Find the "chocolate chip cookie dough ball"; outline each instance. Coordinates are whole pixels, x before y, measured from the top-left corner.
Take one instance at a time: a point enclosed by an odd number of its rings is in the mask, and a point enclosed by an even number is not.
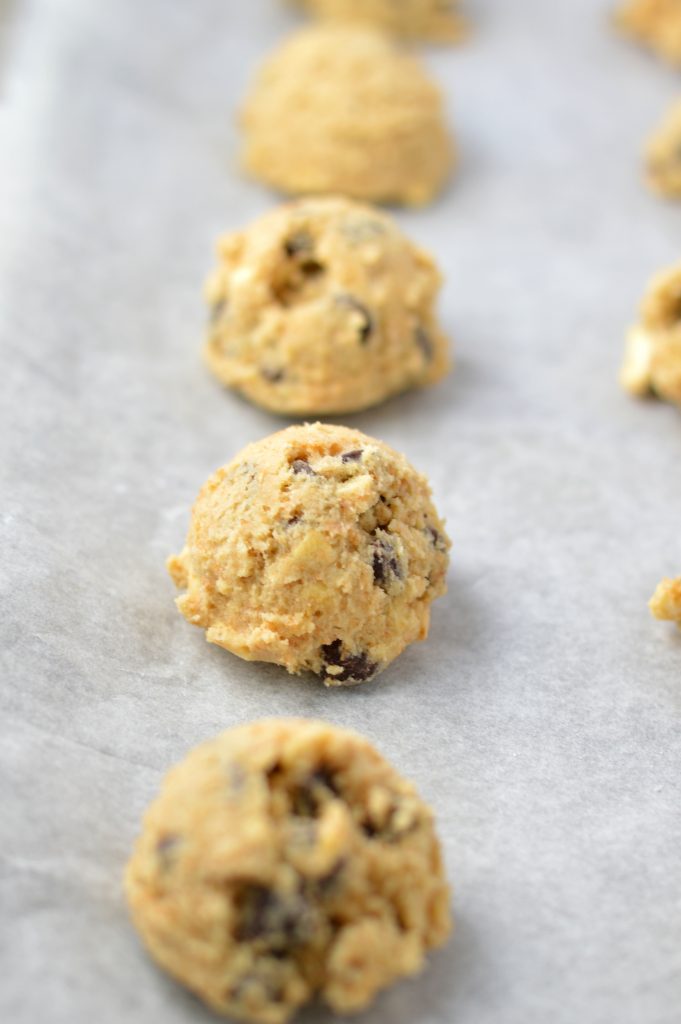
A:
[[[623,32],[650,49],[659,56],[675,65],[681,66],[681,0],[628,0],[616,14],[616,23]]]
[[[647,180],[653,191],[665,198],[681,199],[681,102],[676,102],[650,140],[647,149],[646,158]]]
[[[331,1010],[346,1014],[364,1009],[379,990],[422,969],[427,950],[442,945],[451,931],[449,897],[431,812],[408,783],[360,735],[319,722],[287,719],[263,721],[230,730],[196,749],[169,773],[148,813],[125,877],[132,918],[154,960],[216,1010],[245,1021],[282,1024],[301,1006],[318,995]]]
[[[649,603],[652,614],[658,619],[675,622],[681,630],[681,576],[675,579],[667,578],[663,579],[658,586]]]
[[[620,380],[625,389],[638,396],[654,395],[661,399],[681,405],[681,263],[659,274],[652,280],[643,302],[640,322],[630,330]]]
[[[169,560],[168,568],[178,587],[185,591],[176,603],[188,621],[205,629],[207,639],[248,660],[259,660],[283,665],[291,673],[314,672],[329,686],[358,684],[372,678],[414,641],[427,637],[431,602],[445,592],[449,541],[432,502],[427,481],[399,454],[381,442],[345,427],[317,424],[291,427],[249,446],[208,480],[195,503],[186,547],[180,555]]]
[[[457,0],[403,0],[397,3],[393,0],[293,0],[311,14],[330,21],[376,27],[395,35],[409,38],[445,42],[457,41],[465,34],[465,23],[457,9],[459,5]]]
[[[245,134],[244,165],[251,174],[276,189],[291,194],[337,193],[369,201],[418,205],[430,201],[443,186],[452,165],[453,149],[446,131],[441,94],[415,58],[395,47],[384,35],[360,28],[323,26],[304,29],[285,42],[262,66],[241,116]]]
[[[449,365],[447,341],[438,326],[434,306],[441,278],[430,256],[409,242],[391,219],[377,210],[344,199],[320,198],[293,203],[267,214],[245,231],[225,237],[219,244],[219,266],[206,286],[212,313],[205,353],[210,368],[222,382],[274,412],[300,415],[342,413],[366,408],[409,388],[433,383],[445,374]]]

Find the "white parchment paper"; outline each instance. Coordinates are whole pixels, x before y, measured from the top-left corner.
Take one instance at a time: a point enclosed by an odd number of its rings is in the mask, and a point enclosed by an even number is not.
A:
[[[246,443],[284,425],[219,388],[198,358],[204,318],[200,289],[218,233],[245,224],[276,200],[237,174],[233,113],[255,63],[296,21],[272,0],[4,0],[0,46],[0,329],[2,333],[2,784],[0,1018],[25,1024],[147,1024],[210,1021],[212,1015],[150,964],[127,921],[119,879],[142,813],[166,769],[196,743],[233,724],[272,714],[319,716],[366,732],[435,806],[454,890],[458,931],[424,976],[386,993],[361,1020],[372,1024],[677,1024],[681,1010],[681,633],[650,620],[645,603],[660,577],[681,572],[681,416],[669,406],[631,401],[615,384],[623,338],[649,275],[681,255],[681,209],[649,196],[640,182],[640,144],[680,88],[680,77],[611,33],[606,0],[469,0],[474,33],[465,48],[424,51],[447,94],[463,157],[457,179],[439,204],[397,216],[405,230],[435,253],[447,278],[440,310],[458,350],[457,373],[429,393],[409,395],[347,421],[403,450],[430,478],[454,542],[449,595],[435,606],[432,633],[369,686],[336,692],[213,648],[177,614],[163,561],[183,544],[190,506],[205,477]]]

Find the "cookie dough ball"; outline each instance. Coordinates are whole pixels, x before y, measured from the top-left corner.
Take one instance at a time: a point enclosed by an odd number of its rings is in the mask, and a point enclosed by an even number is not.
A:
[[[297,0],[298,5],[317,17],[331,21],[372,26],[402,37],[444,42],[456,41],[465,34],[465,24],[457,9],[459,5],[457,0],[404,0],[396,4],[394,0]]]
[[[360,735],[313,720],[266,720],[230,730],[199,747],[169,773],[148,813],[126,874],[126,889],[134,922],[154,960],[218,1011],[242,1020],[274,1024],[287,1021],[296,1009],[317,996],[338,1013],[356,1012],[367,1006],[379,990],[422,969],[427,951],[444,943],[451,929],[448,891],[431,812],[415,791]]]
[[[649,603],[652,614],[658,619],[675,622],[681,630],[681,577],[674,579],[664,578],[658,586]]]
[[[681,199],[681,101],[673,107],[649,142],[646,157],[647,179],[652,190],[666,198]]]
[[[206,638],[247,660],[273,661],[293,673],[312,671],[329,686],[357,684],[372,678],[414,641],[427,637],[431,602],[445,592],[449,542],[431,500],[429,485],[402,456],[381,442],[344,427],[316,424],[291,427],[246,447],[234,461],[216,472],[202,489],[193,510],[187,545],[180,555],[169,560],[168,568],[178,587],[186,591],[176,603],[188,621],[206,629]]]
[[[445,126],[441,94],[414,57],[396,48],[387,37],[369,30],[346,27],[313,27],[302,30],[285,42],[263,65],[242,114],[245,136],[244,165],[251,174],[273,187],[289,194],[337,193],[369,201],[420,205],[430,201],[444,184],[452,165],[453,151]]]
[[[675,65],[681,66],[681,0],[628,0],[616,15],[616,23],[623,32],[649,48],[659,56]]]
[[[638,396],[654,395],[662,399],[681,405],[681,263],[659,274],[652,280],[643,302],[640,322],[630,330],[623,367],[621,373],[621,382],[625,389]]]
[[[434,306],[441,279],[431,257],[408,241],[391,219],[375,209],[342,199],[320,198],[297,202],[270,213],[243,232],[225,237],[219,245],[220,265],[207,284],[207,296],[212,312],[205,354],[210,368],[223,383],[238,390],[251,400],[275,412],[301,415],[347,412],[366,408],[409,388],[433,383],[445,374],[449,366],[447,342],[437,323]]]

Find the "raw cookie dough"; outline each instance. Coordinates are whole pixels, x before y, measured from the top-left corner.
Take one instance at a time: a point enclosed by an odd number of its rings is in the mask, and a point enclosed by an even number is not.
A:
[[[436,321],[434,305],[441,278],[431,258],[407,240],[392,219],[375,209],[345,199],[320,198],[293,203],[269,213],[246,230],[223,238],[219,246],[220,264],[205,289],[212,312],[205,354],[210,368],[223,383],[237,389],[253,401],[275,412],[304,415],[348,412],[374,405],[394,394],[438,380],[448,370],[448,345]]]
[[[620,379],[624,388],[633,394],[641,396],[653,394],[664,400],[681,404],[681,262],[653,278],[643,301],[640,322],[630,330]]]
[[[674,579],[663,579],[658,586],[649,603],[649,607],[656,618],[675,622],[681,630],[681,577]]]
[[[616,13],[616,23],[623,32],[645,45],[659,56],[675,65],[681,65],[681,0],[630,0]]]
[[[242,113],[245,142],[243,159],[246,170],[272,187],[290,194],[336,193],[370,201],[419,205],[430,201],[444,184],[453,163],[453,149],[445,125],[442,96],[419,62],[380,33],[360,28],[315,26],[301,30],[282,44],[262,66]]]
[[[360,735],[316,721],[281,718],[238,727],[197,748],[168,774],[158,797],[150,807],[126,874],[126,888],[133,919],[151,955],[160,965],[218,1011],[246,1021],[280,1024],[316,995],[338,1013],[356,1012],[367,1006],[379,990],[422,969],[427,950],[443,944],[451,929],[449,896],[431,812],[408,783]]]
[[[246,447],[233,462],[217,471],[205,484],[194,507],[186,548],[167,563],[176,585],[187,592],[176,601],[187,621],[206,629],[206,638],[245,659],[278,663],[292,673],[313,671],[329,686],[368,681],[402,652],[409,643],[427,637],[431,602],[445,592],[449,542],[431,500],[429,484],[403,457],[388,446],[357,431],[338,426],[316,424],[291,427]]]
[[[661,196],[674,199],[681,199],[681,101],[674,105],[649,142],[646,153],[647,180],[651,188]]]
[[[369,25],[407,38],[446,42],[459,40],[465,33],[465,23],[456,9],[459,5],[456,0],[401,0],[397,3],[393,0],[293,0],[312,14],[330,21]]]

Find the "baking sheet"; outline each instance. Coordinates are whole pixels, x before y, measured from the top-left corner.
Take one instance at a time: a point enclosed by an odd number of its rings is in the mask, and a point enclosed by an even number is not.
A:
[[[336,692],[213,648],[177,614],[163,559],[182,545],[190,505],[205,477],[244,445],[285,423],[220,390],[198,359],[204,317],[200,289],[217,235],[262,213],[275,199],[235,171],[236,137],[232,116],[254,64],[296,20],[273,2],[225,0],[17,0],[2,5],[0,135],[0,321],[3,342],[2,801],[2,1019],[23,1022],[208,1022],[212,1015],[150,964],[126,919],[119,878],[142,813],[166,769],[193,745],[232,724],[272,714],[319,716],[366,732],[435,806],[454,892],[458,931],[424,976],[387,992],[361,1019],[368,1024],[575,1024],[673,1024],[681,1003],[681,728],[681,633],[650,620],[645,603],[660,577],[681,572],[681,417],[669,406],[631,401],[615,384],[623,337],[648,275],[681,255],[681,210],[647,195],[639,180],[640,143],[679,89],[679,77],[610,33],[607,2],[572,0],[468,3],[476,30],[465,48],[424,52],[446,90],[463,157],[456,181],[438,205],[397,215],[406,232],[434,251],[446,275],[441,317],[457,344],[458,371],[428,394],[412,394],[346,421],[393,444],[429,475],[454,543],[449,595],[435,606],[431,639],[412,648],[372,685]],[[328,1018],[310,1010],[308,1024]]]

